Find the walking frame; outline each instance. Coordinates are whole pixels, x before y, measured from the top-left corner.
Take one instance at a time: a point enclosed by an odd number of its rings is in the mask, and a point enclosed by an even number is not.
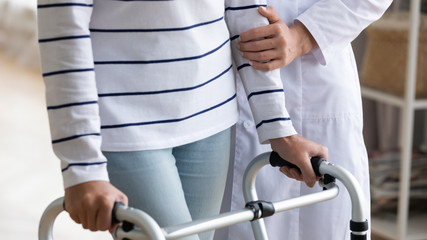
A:
[[[278,156],[276,152],[268,152],[259,155],[249,163],[244,175],[243,184],[243,191],[246,204],[245,208],[224,213],[214,216],[174,226],[160,227],[152,217],[140,210],[120,204],[116,204],[113,211],[113,219],[123,223],[113,234],[113,238],[117,240],[170,240],[182,238],[187,236],[221,228],[244,222],[251,221],[253,232],[256,240],[269,240],[263,218],[285,211],[329,200],[338,196],[339,188],[335,183],[335,179],[341,181],[349,193],[352,204],[352,216],[350,222],[351,240],[367,240],[368,223],[365,209],[363,192],[358,182],[353,175],[341,167],[333,165],[322,158],[312,158],[311,162],[316,175],[321,177],[319,184],[323,187],[323,191],[305,195],[294,198],[272,203],[258,199],[255,185],[256,175],[261,168],[269,164],[274,167],[286,165],[292,167],[297,167]],[[63,205],[64,200],[62,196],[51,203],[44,212],[39,224],[39,240],[53,240],[53,227],[56,217],[64,210]]]

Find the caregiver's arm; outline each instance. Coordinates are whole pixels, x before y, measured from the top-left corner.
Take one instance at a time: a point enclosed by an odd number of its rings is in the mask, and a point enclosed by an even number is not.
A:
[[[246,58],[253,61],[253,66],[258,69],[263,70],[269,70],[285,66],[290,63],[294,59],[311,51],[319,62],[320,64],[325,65],[333,56],[351,43],[360,33],[364,29],[370,24],[380,18],[391,3],[391,0],[364,0],[360,1],[350,0],[320,0],[313,5],[294,19],[293,24],[288,27],[280,18],[273,8],[269,7],[266,9],[259,8],[259,12],[269,19],[270,25],[253,29],[241,34],[241,43],[240,48]],[[252,42],[260,38],[266,38],[263,45],[260,41]],[[268,62],[264,61],[272,60]]]
[[[293,127],[291,119],[285,105],[285,95],[279,69],[268,72],[260,71],[250,67],[247,60],[240,55],[237,47],[239,34],[255,27],[264,26],[269,25],[268,20],[259,14],[257,10],[258,6],[266,6],[265,0],[227,0],[225,7],[225,18],[229,29],[232,48],[237,70],[241,78],[254,119],[260,143],[270,143],[273,149],[282,157],[295,164],[301,169],[304,180],[308,186],[312,187],[316,181],[316,177],[310,163],[310,155],[318,155],[327,158],[327,151],[319,152],[319,149],[325,149],[318,145],[299,136]]]

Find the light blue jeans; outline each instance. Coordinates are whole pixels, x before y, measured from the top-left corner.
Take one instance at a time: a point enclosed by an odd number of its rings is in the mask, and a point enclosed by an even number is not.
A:
[[[145,211],[157,221],[161,227],[176,225],[198,219],[215,215],[219,213],[227,176],[230,148],[230,128],[205,139],[185,145],[168,149],[125,152],[103,152],[108,160],[108,171],[111,183],[126,194],[129,200],[129,206]],[[188,237],[184,240],[212,240],[214,231]]]

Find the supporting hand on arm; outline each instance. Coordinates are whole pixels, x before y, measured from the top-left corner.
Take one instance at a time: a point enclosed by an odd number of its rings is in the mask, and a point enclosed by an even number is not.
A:
[[[285,66],[292,62],[294,59],[307,53],[313,49],[317,48],[317,44],[314,38],[303,24],[297,21],[293,26],[288,27],[272,7],[260,7],[258,10],[261,15],[268,18],[270,25],[255,28],[245,32],[240,35],[240,50],[245,58],[251,61],[252,66],[256,69],[265,71],[269,71],[275,69]]]

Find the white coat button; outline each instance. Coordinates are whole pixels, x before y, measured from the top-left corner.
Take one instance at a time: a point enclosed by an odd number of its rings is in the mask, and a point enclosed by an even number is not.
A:
[[[251,121],[249,120],[245,120],[243,123],[244,128],[246,128],[247,129],[252,127],[253,125]]]

